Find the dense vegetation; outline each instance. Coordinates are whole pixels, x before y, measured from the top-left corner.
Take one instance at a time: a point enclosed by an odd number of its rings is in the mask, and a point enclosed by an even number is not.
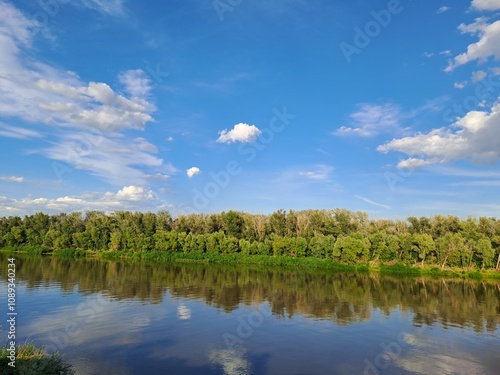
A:
[[[307,257],[332,259],[347,264],[381,264],[402,263],[413,266],[458,267],[468,271],[500,267],[500,220],[485,217],[462,220],[456,216],[410,217],[405,221],[375,220],[369,219],[366,213],[335,209],[333,210],[277,211],[269,215],[253,214],[231,211],[215,214],[193,214],[174,218],[166,211],[150,213],[120,211],[109,214],[95,211],[88,212],[84,215],[78,212],[67,214],[50,215],[39,213],[22,218],[17,216],[0,218],[0,248],[44,248],[52,250],[73,249],[99,251],[131,252],[135,251],[148,252],[153,251],[196,254],[237,254],[303,258]]]
[[[47,375],[71,375],[75,373],[68,364],[64,363],[62,359],[58,354],[48,355],[43,348],[35,346],[33,343],[27,343],[16,347],[16,354],[15,367],[12,367],[7,364],[12,361],[9,358],[9,351],[7,347],[0,348],[0,375],[22,375],[26,374]]]

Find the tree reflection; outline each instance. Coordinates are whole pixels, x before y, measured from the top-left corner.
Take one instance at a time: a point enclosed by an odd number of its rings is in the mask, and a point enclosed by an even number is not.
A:
[[[327,319],[343,325],[370,319],[373,311],[377,310],[386,315],[396,310],[414,313],[413,323],[418,326],[440,323],[445,327],[451,326],[472,327],[478,332],[495,330],[500,321],[500,283],[479,282],[462,280],[436,280],[428,278],[400,279],[375,275],[345,274],[334,274],[326,271],[308,272],[304,270],[268,269],[262,267],[207,265],[203,264],[177,263],[158,265],[141,262],[119,262],[94,259],[78,259],[66,260],[48,256],[44,257],[16,254],[16,279],[26,283],[29,289],[57,283],[63,291],[71,292],[76,289],[83,293],[103,292],[112,298],[121,299],[137,299],[150,303],[160,303],[167,292],[176,297],[198,299],[227,312],[235,310],[242,304],[248,306],[268,302],[274,315],[291,317],[297,314],[318,319]],[[7,263],[7,254],[0,254],[0,276],[6,281]]]

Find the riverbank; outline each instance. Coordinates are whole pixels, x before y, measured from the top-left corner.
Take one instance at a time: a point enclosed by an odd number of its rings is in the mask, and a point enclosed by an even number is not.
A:
[[[25,374],[52,375],[56,374],[61,375],[71,375],[75,374],[70,365],[65,363],[61,357],[57,353],[49,356],[44,349],[36,346],[32,343],[26,343],[16,346],[15,355],[13,357],[9,347],[5,346],[0,348],[0,374],[19,375]],[[15,360],[11,359],[15,356]]]
[[[38,247],[36,248],[0,249],[5,252],[19,252],[43,255],[49,255],[67,259],[84,258],[97,258],[105,260],[143,261],[155,263],[186,262],[219,264],[252,265],[286,268],[298,268],[306,270],[327,270],[332,272],[361,273],[379,273],[383,275],[389,275],[405,277],[419,277],[424,276],[436,278],[456,278],[478,280],[486,279],[491,280],[500,280],[500,272],[493,269],[480,271],[476,269],[467,270],[456,268],[447,268],[441,269],[435,266],[412,266],[401,263],[391,264],[370,263],[366,264],[345,264],[329,259],[321,259],[312,257],[302,258],[282,256],[231,254],[205,253],[159,252],[160,251],[137,252],[113,251],[86,251],[73,249],[51,250]]]

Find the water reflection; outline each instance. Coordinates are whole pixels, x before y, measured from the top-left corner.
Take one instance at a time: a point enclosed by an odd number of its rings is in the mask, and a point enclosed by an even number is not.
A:
[[[198,264],[175,264],[158,266],[142,263],[126,263],[91,259],[63,260],[50,257],[17,256],[17,278],[26,282],[28,288],[38,288],[57,283],[64,292],[70,293],[77,289],[83,293],[99,293],[119,300],[136,299],[149,303],[160,304],[167,290],[172,296],[201,300],[226,312],[234,311],[242,304],[247,306],[269,302],[274,315],[292,317],[297,314],[315,318],[328,319],[342,325],[369,320],[374,309],[379,309],[388,316],[394,309],[414,312],[414,325],[429,325],[440,323],[445,327],[449,326],[472,327],[478,332],[495,330],[500,321],[500,283],[479,282],[462,280],[400,279],[375,275],[332,274],[325,272],[312,273],[298,270],[267,270],[260,267],[209,266]],[[0,274],[5,280],[7,267],[5,254],[0,254]],[[190,310],[180,305],[178,313],[182,319],[190,319]]]
[[[495,374],[499,366],[500,283],[476,282],[459,280],[399,279],[369,275],[336,274],[295,270],[271,270],[260,267],[220,266],[193,264],[156,265],[83,259],[70,261],[47,257],[33,257],[16,254],[16,263],[20,312],[19,334],[65,354],[80,374],[216,374],[237,375],[260,374]],[[7,266],[6,255],[0,253],[0,277],[5,281]],[[5,284],[0,282],[1,294]]]

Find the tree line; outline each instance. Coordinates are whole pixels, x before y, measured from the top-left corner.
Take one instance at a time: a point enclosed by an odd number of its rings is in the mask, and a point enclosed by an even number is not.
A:
[[[327,258],[348,264],[360,263],[371,264],[402,262],[409,265],[431,265],[441,267],[458,267],[469,270],[494,268],[500,269],[500,220],[485,217],[461,219],[455,216],[410,217],[405,220],[370,219],[366,213],[339,209],[328,210],[276,211],[269,215],[230,211],[214,214],[193,214],[174,217],[167,211],[151,213],[119,211],[107,214],[99,211],[64,213],[53,215],[38,213],[24,217],[14,216],[0,218],[0,248],[41,247],[53,250],[70,249],[101,251],[160,251],[232,254]]]

